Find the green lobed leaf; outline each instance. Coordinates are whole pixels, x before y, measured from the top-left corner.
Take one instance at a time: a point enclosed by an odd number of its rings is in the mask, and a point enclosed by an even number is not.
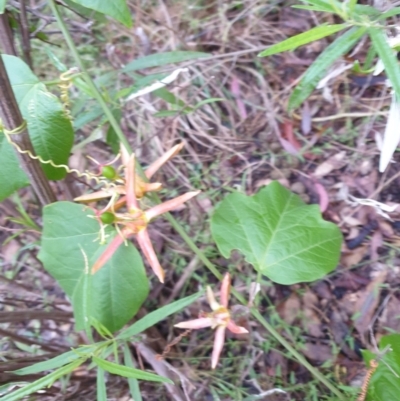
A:
[[[64,366],[49,374],[13,392],[2,397],[0,401],[15,401],[23,399],[23,397],[27,396],[45,387],[51,386],[54,382],[61,377],[70,373],[79,366],[86,360],[84,359],[81,359],[74,361],[69,364]]]
[[[0,130],[0,168],[2,172],[0,175],[0,202],[19,189],[29,185],[29,179],[21,167],[14,150]]]
[[[307,282],[319,279],[334,269],[339,260],[342,236],[337,226],[322,219],[318,205],[307,205],[296,195],[292,193],[277,182],[273,182],[253,196],[249,196],[239,193],[233,193],[227,196],[216,208],[211,220],[211,229],[213,237],[222,255],[227,258],[234,249],[240,251],[254,268],[275,282],[288,285],[300,282]]]
[[[41,251],[38,256],[43,263],[46,270],[57,280],[59,284],[72,301],[78,331],[84,327],[84,312],[82,307],[85,295],[84,290],[85,265],[81,249],[85,252],[91,267],[108,245],[100,245],[98,239],[100,226],[92,211],[84,206],[69,202],[59,202],[44,207],[43,220],[43,230]],[[118,330],[134,316],[148,295],[149,286],[141,257],[134,246],[128,242],[127,246],[122,245],[112,257],[90,280],[92,297],[90,307],[91,317],[97,320],[111,332]],[[110,240],[117,234],[113,229],[109,229]]]
[[[369,28],[368,30],[372,43],[372,44],[383,63],[384,64],[386,73],[392,85],[396,95],[397,99],[400,99],[400,67],[397,59],[393,50],[387,42],[386,37],[383,31],[379,29],[375,28]]]
[[[71,122],[65,115],[62,104],[57,97],[47,91],[45,85],[41,83],[26,64],[22,60],[17,57],[8,55],[2,55],[3,60],[15,95],[22,114],[28,125],[29,133],[35,152],[45,160],[52,160],[56,165],[67,164],[70,152],[73,144],[74,134]],[[48,179],[57,180],[64,178],[66,174],[65,168],[55,168],[48,164],[42,164],[43,169]]]
[[[293,50],[298,47],[306,44],[323,38],[344,29],[349,26],[346,24],[335,24],[333,25],[321,25],[311,29],[305,32],[292,37],[269,47],[269,48],[258,54],[258,57],[263,57],[268,56],[286,51]]]
[[[393,400],[397,400],[400,393],[400,334],[391,334],[382,337],[380,343],[381,351],[390,344],[391,351],[384,355],[382,360],[377,359],[379,363],[378,367],[372,376],[369,384],[367,400],[384,401]],[[395,374],[399,375],[397,378]]]
[[[117,339],[122,339],[126,340],[142,332],[148,328],[153,326],[162,320],[175,313],[185,308],[191,304],[199,298],[204,293],[199,292],[192,295],[179,300],[172,303],[164,306],[148,314],[121,332],[117,337]]]
[[[114,0],[110,1],[106,0],[71,0],[75,3],[90,9],[97,11],[101,13],[109,16],[115,19],[123,24],[128,27],[132,27],[132,20],[130,11],[126,3],[126,0]]]
[[[142,380],[174,384],[173,381],[167,378],[151,373],[138,369],[133,368],[126,366],[120,365],[97,357],[93,357],[93,362],[98,366],[110,373],[124,377],[137,379]]]
[[[336,60],[350,50],[359,39],[364,35],[366,28],[362,27],[353,27],[330,44],[317,58],[312,65],[308,68],[300,82],[296,87],[291,95],[289,102],[288,109],[291,110],[299,106],[311,93],[318,83],[324,76],[328,68]]]
[[[173,51],[169,52],[153,54],[134,60],[127,64],[122,70],[124,72],[128,72],[135,71],[143,69],[157,67],[177,63],[185,61],[193,60],[201,58],[210,57],[210,54],[202,52],[190,51]]]

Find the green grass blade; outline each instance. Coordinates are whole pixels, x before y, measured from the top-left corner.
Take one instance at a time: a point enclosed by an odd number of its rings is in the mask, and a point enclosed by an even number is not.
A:
[[[381,20],[389,18],[396,15],[400,14],[400,7],[396,7],[384,13],[379,16],[378,20]]]
[[[141,393],[138,380],[134,378],[128,378],[128,382],[131,396],[133,400],[138,401],[143,401],[141,395]],[[124,363],[127,367],[134,368],[135,368],[132,358],[132,355],[129,347],[127,343],[125,342],[124,341],[123,347],[124,359]]]
[[[127,339],[142,332],[148,328],[158,323],[158,322],[188,306],[196,300],[204,293],[199,292],[192,295],[174,302],[148,314],[144,317],[120,333],[117,337],[117,339]]]
[[[74,351],[68,351],[51,359],[37,363],[27,367],[13,371],[14,374],[21,375],[34,374],[49,370],[55,369],[72,362],[80,358],[81,356],[78,352]]]
[[[139,70],[167,65],[181,62],[185,61],[194,60],[200,58],[210,57],[210,54],[202,52],[188,51],[171,51],[173,52],[159,53],[150,55],[134,60],[126,65],[122,70],[123,72],[127,72]]]
[[[289,100],[288,110],[291,110],[299,106],[311,93],[320,80],[323,78],[327,70],[334,62],[336,60],[349,51],[358,40],[365,34],[366,28],[362,27],[353,27],[329,45],[318,57],[305,73],[300,82],[294,90]]]
[[[322,10],[329,12],[335,12],[335,10],[341,5],[335,0],[331,1],[321,0],[302,0],[302,2],[310,4],[315,7],[319,8]]]
[[[344,29],[349,25],[345,24],[335,24],[333,25],[324,25],[318,26],[305,32],[290,38],[274,45],[265,50],[258,55],[258,57],[263,57],[268,56],[282,52],[296,49],[298,47],[309,43],[323,38]]]
[[[86,360],[82,358],[62,367],[48,375],[33,382],[15,391],[10,394],[6,395],[1,398],[2,401],[15,401],[20,400],[24,397],[33,393],[45,387],[51,386],[56,380],[65,375],[71,372],[83,363]]]
[[[105,381],[105,372],[106,371],[99,367],[97,369],[96,392],[97,390],[97,401],[107,401],[107,393]]]
[[[168,378],[160,376],[156,374],[147,372],[142,370],[129,367],[121,365],[111,362],[105,360],[97,357],[92,357],[93,361],[96,365],[112,374],[118,375],[124,377],[129,377],[147,381],[160,382],[174,384],[173,381]]]
[[[386,37],[383,31],[377,28],[370,28],[368,31],[373,45],[384,65],[388,77],[392,85],[398,100],[400,99],[400,67],[397,59],[393,50],[387,42]]]

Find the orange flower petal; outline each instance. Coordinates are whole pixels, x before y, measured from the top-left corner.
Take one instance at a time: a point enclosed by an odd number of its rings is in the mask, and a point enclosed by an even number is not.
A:
[[[203,328],[210,327],[213,325],[213,319],[209,317],[203,317],[205,318],[200,318],[192,320],[179,323],[175,325],[174,326],[174,327],[186,329],[199,329]]]
[[[220,296],[221,305],[225,307],[226,308],[228,308],[228,304],[230,292],[230,283],[231,285],[230,274],[228,273],[226,273],[222,281],[221,287]]]
[[[214,344],[211,360],[211,365],[212,369],[215,369],[218,363],[225,341],[225,326],[218,326],[215,331],[215,335]]]
[[[249,331],[243,327],[239,326],[237,326],[231,319],[227,325],[228,330],[235,334],[244,334],[249,333]]]
[[[168,161],[178,153],[180,152],[184,145],[184,143],[180,143],[172,148],[161,156],[161,157],[154,162],[147,168],[145,172],[145,176],[149,179],[154,175],[156,171],[160,168]]]
[[[146,217],[148,221],[162,214],[170,211],[180,206],[184,203],[200,193],[202,191],[193,191],[177,197],[168,201],[162,203],[151,208],[145,212]]]
[[[91,272],[93,274],[97,272],[112,256],[117,250],[127,237],[131,234],[130,230],[123,230],[121,235],[117,234],[113,239],[108,245],[106,249],[97,260],[92,267]]]
[[[147,229],[143,229],[138,232],[136,237],[138,242],[139,246],[153,271],[159,279],[161,283],[164,283],[164,279],[165,273],[159,262],[150,239]]]

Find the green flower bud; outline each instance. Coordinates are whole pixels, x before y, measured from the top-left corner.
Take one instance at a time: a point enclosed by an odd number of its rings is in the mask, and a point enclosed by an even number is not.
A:
[[[111,166],[104,166],[102,169],[102,175],[106,178],[112,180],[116,178],[117,174],[115,169]]]
[[[114,214],[110,212],[103,212],[105,213],[101,214],[100,219],[104,224],[110,224],[114,223],[116,218]]]

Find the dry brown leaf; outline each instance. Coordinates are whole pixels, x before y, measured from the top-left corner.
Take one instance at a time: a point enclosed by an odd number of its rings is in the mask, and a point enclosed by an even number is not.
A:
[[[317,363],[322,363],[327,361],[332,358],[333,355],[331,346],[330,346],[326,344],[322,344],[307,342],[305,345],[304,349],[302,351],[305,356],[309,359],[314,361]]]
[[[319,165],[316,169],[313,175],[317,178],[321,178],[327,175],[332,172],[332,171],[343,167],[347,162],[345,159],[346,153],[345,151],[342,151],[329,158],[324,162]]]
[[[318,303],[318,299],[316,295],[311,291],[307,291],[303,296],[304,314],[303,312],[304,319],[303,324],[305,329],[310,336],[315,337],[322,337],[323,333],[321,327],[321,322],[320,318],[317,313],[316,310]]]
[[[289,324],[292,324],[299,316],[301,308],[301,303],[299,297],[294,293],[292,293],[288,299],[279,306],[278,311],[282,319]]]
[[[355,308],[354,312],[359,316],[354,320],[354,325],[358,332],[362,335],[367,331],[370,324],[376,308],[378,304],[381,286],[385,279],[387,274],[386,270],[380,272],[370,283],[364,290],[359,292],[359,298],[355,304]]]
[[[392,296],[383,311],[382,315],[380,319],[380,324],[383,329],[389,330],[393,330],[400,333],[400,300],[396,296]]]
[[[364,257],[366,254],[368,246],[368,244],[364,244],[350,251],[346,251],[342,253],[340,261],[343,266],[347,268],[349,268],[356,265],[361,262],[361,261]]]

